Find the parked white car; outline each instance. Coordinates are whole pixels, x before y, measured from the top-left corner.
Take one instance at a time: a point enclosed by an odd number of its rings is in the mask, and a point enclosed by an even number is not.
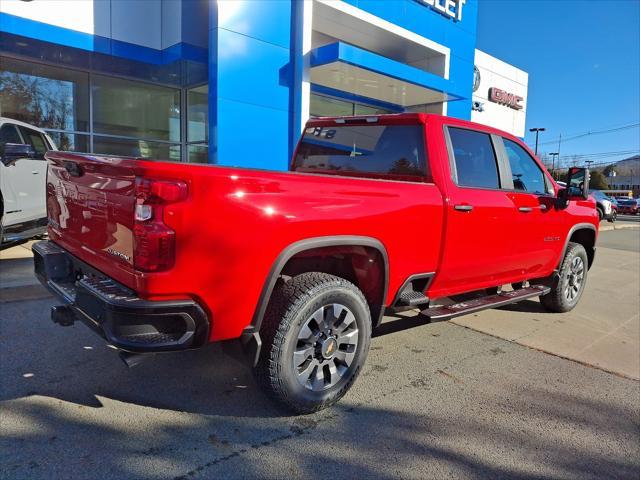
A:
[[[44,234],[47,226],[46,213],[46,186],[47,163],[44,158],[45,151],[57,149],[53,141],[43,130],[28,124],[7,118],[0,117],[0,247],[20,242]]]

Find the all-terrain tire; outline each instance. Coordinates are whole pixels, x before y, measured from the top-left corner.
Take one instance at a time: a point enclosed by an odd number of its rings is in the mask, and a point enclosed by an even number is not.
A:
[[[549,294],[540,297],[541,304],[549,311],[558,313],[567,312],[573,309],[579,301],[584,290],[586,284],[588,269],[588,259],[586,251],[581,244],[569,242],[566,252],[559,270],[559,278]]]
[[[254,371],[257,382],[269,397],[286,408],[298,414],[312,413],[332,405],[345,395],[356,379],[366,359],[370,345],[372,323],[368,305],[362,293],[355,285],[342,278],[320,272],[308,272],[296,276],[285,282],[281,282],[275,289],[266,312],[260,331],[263,344],[258,363]],[[318,311],[322,311],[322,319],[331,316],[323,309],[335,309],[344,307],[353,315],[348,317],[351,325],[348,329],[358,345],[342,345],[333,348],[352,347],[348,367],[342,364],[339,359],[334,360],[342,372],[340,377],[334,377],[332,373],[314,370],[320,375],[326,375],[324,383],[319,383],[321,390],[314,390],[318,385],[314,374],[304,385],[306,377],[299,372],[305,368],[295,365],[294,355],[306,346],[299,337],[304,336],[314,322]],[[327,360],[320,351],[314,350],[316,354],[304,361],[327,364],[332,360]],[[339,327],[333,330],[334,336]],[[337,378],[334,384],[330,383]]]

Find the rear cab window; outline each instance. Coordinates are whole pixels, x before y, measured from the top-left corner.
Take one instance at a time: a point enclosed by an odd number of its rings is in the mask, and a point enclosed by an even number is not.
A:
[[[427,168],[427,162],[425,153],[424,130],[423,125],[381,125],[377,124],[357,125],[343,125],[337,124],[329,126],[313,126],[306,128],[292,164],[292,170],[297,172],[316,173],[406,181],[424,181],[430,178]]]
[[[458,186],[489,189],[501,189],[496,155],[490,134],[463,128],[447,127],[453,156],[454,178]]]

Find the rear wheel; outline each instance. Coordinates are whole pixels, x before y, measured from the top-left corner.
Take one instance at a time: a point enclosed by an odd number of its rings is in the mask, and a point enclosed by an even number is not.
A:
[[[559,279],[554,287],[549,294],[540,297],[541,303],[547,310],[560,313],[572,310],[577,304],[580,299],[586,285],[588,265],[588,260],[586,251],[581,244],[569,242],[566,253],[559,271]]]
[[[255,370],[256,378],[269,397],[296,413],[310,413],[334,404],[346,393],[356,379],[367,356],[371,335],[371,320],[368,305],[361,291],[345,279],[324,273],[312,272],[298,275],[277,288],[270,302],[261,331],[263,346],[258,364]]]

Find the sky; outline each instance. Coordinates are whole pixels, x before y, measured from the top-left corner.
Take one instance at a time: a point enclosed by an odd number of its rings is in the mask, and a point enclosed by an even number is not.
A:
[[[547,128],[540,135],[539,153],[557,152],[559,134],[565,138],[560,147],[561,156],[593,154],[604,152],[634,152],[628,153],[581,157],[580,160],[593,159],[595,163],[612,162],[640,153],[640,127],[623,128],[633,124],[640,124],[640,0],[479,0],[479,14],[477,48],[529,73],[529,87],[527,103],[527,129],[534,127]],[[573,139],[578,134],[614,129],[622,126],[617,132],[595,133]],[[533,146],[535,142],[534,134],[527,132],[526,142]]]

